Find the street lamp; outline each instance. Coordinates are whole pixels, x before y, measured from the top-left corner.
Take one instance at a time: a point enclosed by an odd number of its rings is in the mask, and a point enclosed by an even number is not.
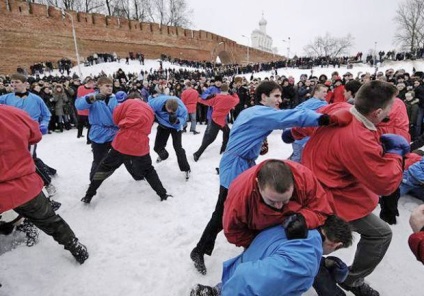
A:
[[[251,43],[250,42],[250,38],[248,36],[244,35],[241,36],[244,37],[248,39],[247,52],[247,64],[249,64],[250,60],[249,52],[249,48]]]
[[[287,59],[291,58],[290,57],[290,48],[291,38],[289,37],[288,36],[287,41],[285,40],[281,40],[284,42],[287,42]]]
[[[377,42],[375,42],[374,53],[374,66],[376,67],[377,52]]]
[[[75,49],[76,57],[78,66],[78,70],[80,78],[82,78],[82,74],[80,65],[80,61],[78,49],[76,37],[75,29],[72,15],[64,10],[63,8],[61,9],[57,7],[55,7],[55,9],[60,10],[63,18],[65,18],[65,15],[67,15],[70,17],[72,28],[73,37]]]
[[[211,58],[213,63],[214,61],[214,57],[216,49],[220,46],[220,45],[225,43],[226,42],[222,41],[218,43],[213,49],[211,53]]]

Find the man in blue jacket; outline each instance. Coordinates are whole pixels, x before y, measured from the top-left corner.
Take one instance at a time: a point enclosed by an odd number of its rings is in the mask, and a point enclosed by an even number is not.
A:
[[[165,90],[163,83],[157,86],[158,96],[156,97],[151,97],[148,103],[155,113],[158,124],[154,147],[154,151],[158,154],[157,163],[167,159],[170,155],[166,149],[166,145],[170,135],[172,136],[174,150],[175,150],[180,171],[184,172],[186,180],[189,180],[190,166],[187,160],[186,153],[182,146],[182,131],[187,119],[188,112],[183,102],[177,97],[164,94]]]
[[[112,91],[113,89],[113,81],[107,77],[100,77],[97,82],[98,91],[79,98],[75,101],[75,105],[78,110],[83,110],[87,109],[90,111],[88,119],[91,126],[89,137],[92,143],[93,159],[90,175],[90,181],[91,181],[98,166],[103,158],[111,147],[111,144],[119,128],[113,123],[113,110],[117,107],[118,103]]]
[[[348,267],[337,257],[330,256],[322,259],[322,255],[326,255],[340,248],[350,246],[352,242],[352,234],[350,226],[344,221],[335,216],[330,216],[321,228],[308,231],[306,238],[298,239],[288,239],[284,228],[284,224],[265,229],[258,234],[247,249],[240,255],[223,263],[222,282],[214,287],[199,285],[192,289],[190,296],[238,296],[259,295],[263,296],[272,295],[290,296],[301,295],[311,287],[320,267],[321,259],[326,261],[326,270],[336,280],[344,280],[348,273]]]
[[[217,235],[222,229],[222,220],[224,205],[231,182],[241,173],[255,165],[255,161],[258,157],[261,149],[262,143],[271,132],[276,129],[282,129],[295,126],[315,126],[327,124],[331,121],[327,115],[323,115],[306,109],[296,109],[278,110],[281,100],[282,90],[280,85],[273,81],[264,81],[257,88],[255,92],[255,98],[257,105],[244,110],[240,113],[231,130],[227,147],[220,161],[220,187],[218,199],[215,209],[197,245],[190,254],[196,269],[202,274],[206,274],[206,267],[204,261],[204,254],[211,255]]]
[[[322,84],[317,84],[314,89],[311,98],[298,105],[295,109],[304,109],[311,110],[315,111],[324,106],[328,104],[325,98],[327,94],[328,87]],[[293,152],[289,159],[296,162],[301,163],[301,156],[303,148],[307,141],[308,141],[309,137],[305,137],[305,138],[301,140],[297,140],[292,143]]]

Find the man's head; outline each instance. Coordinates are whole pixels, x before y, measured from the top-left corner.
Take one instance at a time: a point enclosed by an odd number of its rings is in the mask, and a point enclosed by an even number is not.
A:
[[[277,209],[281,209],[284,205],[288,203],[293,194],[294,188],[294,184],[293,175],[290,169],[287,164],[282,161],[278,160],[268,160],[261,168],[258,173],[256,181],[257,181],[258,185],[259,192],[264,202],[271,207]]]
[[[97,85],[99,89],[99,92],[104,95],[108,95],[112,94],[113,90],[113,80],[107,77],[100,77],[97,81]]]
[[[27,88],[26,82],[27,80],[24,74],[16,73],[10,76],[10,83],[15,93],[25,93]]]
[[[376,80],[363,84],[357,93],[355,100],[355,108],[370,121],[375,124],[380,123],[383,119],[387,117],[391,110],[394,100],[395,96],[399,93],[395,86],[383,81]]]
[[[217,75],[217,77],[216,75],[214,79],[215,81],[215,86],[219,88],[221,87],[222,83],[222,76]]]
[[[317,84],[314,89],[312,95],[312,96],[316,98],[324,101],[326,96],[327,96],[328,87],[325,85],[321,84]]]
[[[359,81],[355,80],[351,80],[345,84],[344,93],[346,100],[348,100],[355,97],[356,94],[362,85]]]
[[[266,106],[270,107],[279,109],[279,104],[282,102],[281,97],[282,93],[282,89],[280,85],[273,81],[262,81],[257,87],[255,91],[255,99],[256,103],[259,103],[265,106]]]
[[[168,99],[165,104],[166,111],[169,113],[175,113],[177,111],[178,107],[178,101],[175,99]]]
[[[84,80],[84,84],[86,88],[94,88],[95,83],[94,79],[90,76],[87,76]]]
[[[353,238],[352,234],[352,230],[350,226],[347,222],[336,216],[332,214],[332,216],[327,217],[326,221],[322,227],[321,225],[320,231],[323,237],[323,254],[326,255],[332,252],[341,248],[346,248],[352,245]]]
[[[235,87],[239,88],[241,85],[242,87],[243,81],[242,77],[235,77],[234,80]]]

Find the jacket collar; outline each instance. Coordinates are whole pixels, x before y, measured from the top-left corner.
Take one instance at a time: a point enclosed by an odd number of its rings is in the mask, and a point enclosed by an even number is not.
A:
[[[377,129],[375,125],[363,115],[360,113],[358,111],[355,107],[356,106],[352,106],[350,110],[350,112],[354,115],[356,119],[363,123],[366,128],[372,131],[377,131]]]

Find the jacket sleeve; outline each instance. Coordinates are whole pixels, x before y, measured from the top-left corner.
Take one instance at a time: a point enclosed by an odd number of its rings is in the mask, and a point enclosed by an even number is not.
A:
[[[249,229],[247,221],[247,214],[245,210],[248,206],[240,203],[247,199],[243,198],[237,198],[236,195],[241,194],[237,188],[232,190],[231,185],[228,194],[224,207],[224,212],[222,221],[223,225],[224,233],[228,241],[233,244],[240,247],[248,247],[254,238],[257,234],[257,231]]]
[[[264,112],[268,112],[263,119],[257,122],[259,125],[269,129],[282,129],[292,127],[318,126],[318,120],[322,114],[309,110],[301,109],[297,109],[277,110],[272,109]]]
[[[402,157],[395,154],[384,154],[382,146],[376,141],[356,135],[356,139],[357,145],[350,145],[342,143],[340,147],[345,147],[345,151],[343,153],[339,153],[338,156],[349,172],[362,184],[367,188],[376,194],[381,196],[389,195],[397,189],[402,179],[403,174]],[[357,148],[361,146],[361,150]]]
[[[333,213],[332,209],[327,198],[327,194],[311,171],[305,169],[302,175],[304,180],[300,180],[304,186],[303,192],[300,194],[302,199],[301,203],[303,207],[299,212],[304,216],[308,227],[308,229],[314,229],[324,224],[327,216]]]
[[[87,98],[95,94],[93,93],[91,94],[77,98],[77,100],[75,102],[75,107],[79,110],[83,110],[90,109],[92,105],[93,104],[91,104],[87,102]]]
[[[48,126],[49,122],[51,118],[51,113],[48,108],[47,106],[41,98],[39,98],[39,102],[41,111],[41,115],[39,124],[42,125]]]
[[[204,105],[211,106],[213,106],[215,102],[215,98],[209,99],[205,100],[207,99],[204,99],[198,98],[198,103],[200,103]]]

